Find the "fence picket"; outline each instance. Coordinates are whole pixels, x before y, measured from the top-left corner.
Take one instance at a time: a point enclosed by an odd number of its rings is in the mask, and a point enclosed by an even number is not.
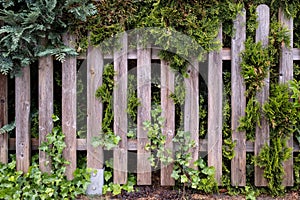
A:
[[[7,94],[8,90],[7,85],[7,76],[0,74],[0,128],[8,123],[8,101]],[[7,163],[8,161],[8,134],[6,133],[2,134],[0,134],[0,163]]]
[[[284,27],[285,27],[289,30],[290,44],[282,44],[281,53],[279,64],[279,82],[282,83],[289,83],[287,82],[293,79],[293,54],[292,50],[293,46],[293,19],[291,18],[287,18],[284,13],[283,9],[279,9],[279,20]],[[288,186],[292,186],[294,185],[293,174],[293,153],[291,153],[291,158],[284,162],[283,164],[285,173],[283,181],[283,185]],[[293,148],[293,136],[292,134],[290,138],[288,141],[288,147]]]
[[[166,137],[165,149],[168,151],[173,152],[173,145],[172,140],[174,136],[175,132],[175,105],[170,96],[174,91],[174,86],[175,76],[174,72],[171,71],[169,62],[162,60],[161,63],[161,97],[162,117],[165,119],[165,123],[162,132]],[[173,169],[173,164],[165,165],[162,162],[161,167],[161,185],[167,186],[171,186],[175,185],[175,181],[174,180],[171,176]],[[173,154],[172,152],[172,156],[174,156]]]
[[[187,71],[189,75],[189,77],[184,79],[185,83],[185,91],[186,91],[185,95],[184,116],[184,131],[186,132],[190,132],[191,136],[191,140],[195,142],[195,147],[189,150],[189,154],[190,152],[192,156],[192,158],[189,163],[192,168],[196,169],[195,165],[194,167],[194,162],[198,160],[199,150],[199,63],[195,58],[189,66]]]
[[[104,154],[102,146],[94,147],[92,144],[92,139],[100,134],[102,127],[103,105],[101,101],[97,100],[95,95],[96,91],[102,84],[102,77],[104,65],[103,55],[100,49],[89,45],[87,53],[87,167],[94,169],[102,169],[104,161]]]
[[[114,133],[119,136],[120,136],[121,140],[118,146],[114,150],[114,183],[123,184],[127,184],[127,174],[128,170],[127,169],[128,156],[127,147],[127,115],[127,72],[128,68],[127,53],[127,35],[125,34],[121,36],[120,42],[122,45],[121,50],[115,50],[114,55],[114,69],[116,73],[115,77],[114,98],[113,110],[114,112]]]
[[[31,154],[31,150],[30,127],[30,113],[31,101],[30,92],[31,94],[30,85],[30,67],[28,66],[22,69],[22,75],[15,78],[15,103],[16,101],[15,108],[16,132],[16,154],[17,170],[20,170],[27,174],[29,168],[31,157],[30,159]]]
[[[231,112],[232,140],[236,142],[235,151],[235,155],[231,162],[231,184],[234,186],[246,186],[246,133],[243,131],[238,131],[239,121],[240,117],[245,115],[246,100],[245,93],[245,89],[246,91],[244,80],[241,74],[241,67],[240,65],[242,60],[240,54],[245,48],[244,43],[246,39],[246,11],[244,10],[234,21],[234,26],[235,34],[231,41],[231,59],[232,57],[231,66]]]
[[[39,144],[45,141],[47,134],[51,132],[53,127],[52,117],[53,113],[53,60],[52,56],[47,56],[39,58]],[[39,150],[39,166],[42,172],[51,172],[51,165],[50,160],[44,151]],[[44,40],[43,43],[47,43]]]
[[[66,165],[66,175],[68,180],[73,179],[73,173],[76,168],[76,159],[77,155],[76,150],[76,102],[76,73],[77,75],[76,57],[68,57],[62,64],[62,130],[65,135],[65,140],[66,146],[63,152],[63,155],[66,160],[70,162],[70,164]],[[63,34],[63,40],[64,44],[71,47],[74,47],[75,41],[75,37],[70,34]]]
[[[257,42],[261,41],[263,46],[263,47],[267,47],[268,43],[269,29],[269,23],[270,18],[269,7],[266,5],[259,5],[256,10],[258,16],[257,20],[259,24],[258,23],[258,27],[256,31],[256,42]],[[269,144],[269,125],[267,119],[262,114],[262,117],[260,121],[260,127],[258,124],[256,125],[255,142],[255,150],[254,152],[256,156],[257,156],[262,148],[265,144]],[[269,94],[269,72],[268,74],[264,81],[264,85],[261,90],[257,94],[257,101],[262,105],[268,100]],[[264,175],[263,169],[258,166],[255,166],[255,185],[258,186],[265,186],[268,184],[266,179],[264,178],[263,173]]]
[[[144,48],[138,45],[137,54],[137,79],[138,77],[137,84],[137,89],[138,97],[142,104],[138,106],[137,121],[137,141],[138,139],[137,148],[137,185],[151,185],[151,165],[148,159],[150,156],[151,152],[145,150],[145,146],[149,141],[147,137],[147,131],[143,129],[143,122],[151,119],[150,111],[151,111],[151,48]]]
[[[215,173],[215,177],[219,185],[221,185],[222,167],[222,101],[223,97],[222,90],[223,89],[222,82],[222,58],[221,51],[215,51],[209,53],[208,79],[208,148],[209,146],[208,153],[208,165],[215,167],[216,171]],[[222,27],[220,27],[217,39],[221,42],[222,40]]]

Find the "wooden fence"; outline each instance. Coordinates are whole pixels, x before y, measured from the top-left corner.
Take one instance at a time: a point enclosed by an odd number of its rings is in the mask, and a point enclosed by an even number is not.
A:
[[[240,65],[241,61],[240,52],[244,50],[244,44],[246,37],[246,15],[245,11],[234,20],[235,34],[232,38],[231,49],[226,48],[208,54],[208,139],[199,140],[199,103],[198,99],[199,91],[199,74],[193,66],[189,69],[190,77],[185,79],[185,84],[189,85],[186,92],[184,111],[184,130],[192,133],[192,139],[196,142],[196,146],[190,150],[194,162],[198,157],[200,152],[207,152],[209,165],[215,167],[216,171],[215,178],[221,185],[222,165],[222,60],[231,60],[232,118],[232,140],[236,141],[235,156],[231,163],[231,181],[233,186],[246,186],[246,152],[253,152],[256,156],[264,144],[269,142],[269,125],[265,118],[261,118],[261,126],[256,126],[256,138],[255,142],[246,141],[246,133],[237,130],[239,118],[245,115],[246,97],[244,96],[245,90]],[[121,40],[122,45],[122,51],[116,51],[109,59],[113,58],[116,86],[114,92],[114,133],[122,138],[117,148],[114,149],[114,182],[124,184],[127,180],[127,173],[128,151],[137,150],[137,185],[151,185],[151,166],[147,158],[151,153],[144,148],[148,141],[146,132],[142,127],[143,121],[150,119],[151,101],[151,59],[159,59],[156,50],[149,48],[139,48],[133,52],[128,52],[127,39],[125,35]],[[87,167],[99,169],[103,168],[104,153],[101,147],[94,148],[91,144],[91,139],[99,134],[102,120],[103,106],[95,97],[95,91],[102,83],[102,76],[105,56],[96,47],[88,47],[87,58],[87,139],[76,139],[76,58],[68,58],[62,65],[62,129],[66,136],[65,141],[67,146],[64,151],[64,157],[71,163],[66,170],[68,179],[72,179],[72,173],[76,167],[76,151],[87,150]],[[32,139],[30,133],[30,106],[31,102],[30,89],[30,67],[24,68],[22,76],[15,78],[15,84],[16,138],[8,138],[7,134],[0,135],[0,161],[6,163],[8,159],[8,150],[16,150],[17,170],[29,171],[31,150],[37,150],[40,143],[45,140],[46,136],[51,130],[53,126],[51,117],[53,112],[53,60],[51,56],[39,58],[39,139]],[[167,138],[166,148],[172,148],[172,140],[175,130],[175,106],[169,96],[174,90],[174,74],[169,68],[169,63],[161,60],[161,96],[162,114],[166,120],[163,132]],[[137,120],[137,140],[127,138],[127,87],[127,79],[120,78],[127,75],[128,66],[127,59],[137,59],[137,92],[142,104],[138,107]],[[284,83],[293,78],[293,60],[300,60],[300,49],[288,48],[282,43],[280,63],[280,82]],[[269,26],[270,22],[269,9],[266,5],[260,5],[257,9],[259,25],[256,34],[256,42],[261,41],[264,46],[268,45]],[[0,127],[8,122],[7,77],[0,75]],[[172,165],[165,166],[161,165],[161,185],[175,185],[172,176]],[[293,186],[293,158],[284,163],[285,174],[284,179],[284,185]],[[269,77],[266,77],[264,89],[256,96],[259,102],[263,103],[268,100],[269,90]],[[263,177],[263,170],[255,166],[255,186],[264,186],[268,183]],[[279,18],[282,24],[289,28],[291,39],[293,36],[293,20],[287,19],[280,10]],[[39,158],[41,171],[50,171],[44,164],[48,159],[44,152],[39,151]],[[63,38],[65,45],[71,45],[74,38],[66,33]],[[222,41],[222,26],[220,28],[217,40]],[[294,147],[292,138],[289,142],[289,146]],[[295,145],[293,151],[299,151],[299,147]],[[198,62],[194,61],[193,65],[198,66]]]

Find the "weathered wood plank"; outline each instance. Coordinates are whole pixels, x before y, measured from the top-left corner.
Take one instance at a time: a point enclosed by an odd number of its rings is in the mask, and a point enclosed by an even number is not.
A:
[[[231,60],[231,52],[230,48],[223,48],[221,51],[222,56],[222,60]],[[154,59],[159,60],[160,58],[158,54],[159,54],[160,49],[152,49],[151,52],[151,59]],[[137,51],[133,50],[129,51],[128,52],[128,59],[137,59]],[[81,55],[77,56],[77,59],[85,59],[88,57],[84,54],[79,54]],[[105,54],[107,55],[104,55],[104,59],[113,59],[113,55],[109,54]],[[294,55],[296,59],[297,57],[299,61],[300,59],[300,51],[299,54],[296,52],[297,49],[295,49],[295,54]]]
[[[281,53],[279,65],[279,83],[289,83],[287,82],[293,79],[293,54],[292,50],[293,46],[293,18],[287,18],[284,13],[283,9],[279,9],[279,20],[283,26],[284,27],[285,27],[289,30],[290,44],[286,44],[282,43],[281,49]],[[292,157],[283,163],[285,173],[283,181],[283,185],[286,186],[292,186],[294,185],[293,174],[293,154],[292,152],[291,156]],[[290,138],[288,141],[288,146],[292,148],[293,148],[293,136],[292,134]]]
[[[239,125],[239,119],[245,115],[246,100],[245,93],[245,89],[246,91],[244,80],[241,74],[241,67],[240,65],[242,60],[240,54],[245,48],[244,43],[246,39],[246,12],[244,9],[243,12],[237,16],[236,20],[234,20],[234,26],[235,34],[231,41],[231,59],[232,57],[231,66],[231,88],[232,92],[231,99],[231,120],[232,136],[232,140],[236,142],[235,151],[235,156],[231,162],[231,184],[234,186],[246,186],[246,132],[238,131],[237,129]]]
[[[120,50],[115,50],[114,55],[114,69],[116,73],[114,79],[115,83],[114,92],[114,100],[113,104],[114,116],[114,133],[121,138],[118,146],[114,150],[114,183],[121,184],[127,184],[127,175],[128,171],[127,166],[128,159],[127,144],[127,124],[128,126],[127,119],[127,72],[128,68],[127,53],[127,34],[123,34],[120,39],[120,43],[122,46]]]
[[[71,164],[66,165],[66,175],[69,180],[73,179],[73,173],[76,168],[76,122],[76,85],[76,76],[77,72],[76,65],[76,57],[68,57],[62,64],[62,130],[65,135],[65,140],[66,146],[63,152],[64,158]],[[63,34],[63,40],[64,44],[71,47],[74,45],[75,37],[70,34]]]
[[[148,159],[152,153],[145,150],[145,146],[149,141],[147,135],[147,131],[143,127],[143,122],[151,120],[151,114],[150,116],[151,106],[151,48],[144,48],[138,45],[137,58],[137,94],[142,104],[138,106],[137,121],[137,141],[138,139],[137,148],[137,185],[151,185],[151,165]]]
[[[17,170],[22,170],[25,174],[28,170],[30,165],[31,155],[30,141],[31,143],[30,136],[30,109],[31,105],[30,88],[30,67],[28,66],[22,69],[22,74],[15,78],[15,102],[19,102],[15,104],[16,136],[16,154]]]
[[[7,80],[7,76],[0,74],[0,128],[8,123],[8,99],[7,95],[8,89]],[[7,163],[8,161],[8,134],[6,133],[2,134],[0,134],[0,162],[3,163]]]
[[[174,72],[171,71],[169,62],[162,60],[161,63],[161,98],[162,116],[165,120],[165,123],[163,127],[162,132],[166,137],[166,142],[165,147],[166,151],[168,151],[172,152],[172,154],[171,155],[165,154],[168,156],[173,156],[173,144],[172,140],[174,136],[175,132],[175,105],[170,96],[174,91],[175,80],[175,76]],[[165,166],[162,162],[161,167],[161,185],[166,186],[171,186],[175,185],[175,181],[174,180],[171,176],[173,169],[173,163],[166,165]]]
[[[52,114],[53,116],[53,60],[52,56],[47,56],[39,58],[39,144],[46,141],[47,134],[51,132],[53,127]],[[51,162],[49,158],[44,151],[39,150],[39,166],[42,172],[51,172]],[[46,41],[43,41],[43,44],[46,45]]]
[[[229,48],[222,48],[221,52],[222,56],[222,60],[231,60],[231,49]],[[298,48],[292,48],[293,56],[293,60],[300,60],[300,49]],[[137,59],[137,55],[136,51],[132,51],[128,52],[128,59]],[[151,57],[153,59],[160,59],[158,55],[159,50],[155,49],[153,50],[152,48],[152,52]],[[82,54],[78,56],[77,55],[77,59],[86,59],[86,55]],[[111,55],[106,55],[105,54],[104,59],[111,59],[114,57]]]
[[[256,42],[257,42],[261,41],[263,46],[263,47],[267,47],[268,43],[270,13],[269,12],[269,7],[266,5],[259,5],[256,10],[258,16],[257,20],[259,24],[257,29],[256,32]],[[265,116],[262,115],[260,122],[260,127],[257,123],[256,127],[255,140],[255,149],[254,154],[257,156],[262,148],[265,144],[269,144],[269,125],[267,120]],[[265,104],[268,99],[269,95],[269,72],[268,74],[264,81],[264,85],[261,90],[257,94],[257,99],[260,104],[261,105]],[[255,185],[258,186],[265,186],[268,184],[266,179],[263,177],[264,171],[263,173],[264,170],[258,166],[255,166]]]
[[[232,59],[232,55],[231,50],[230,48],[223,48],[221,51],[222,56],[222,60],[231,60]]]
[[[223,94],[222,93],[222,59],[220,51],[216,51],[209,53],[208,79],[208,148],[209,146],[208,153],[208,165],[215,167],[216,170],[215,177],[219,185],[221,184],[222,168],[222,98]],[[219,33],[217,39],[222,42],[222,27],[220,27]]]
[[[300,49],[298,48],[292,48],[293,58],[294,62],[296,60],[300,60]]]
[[[80,138],[76,139],[77,143],[77,150],[80,151],[86,151],[87,149],[87,140],[85,139],[78,139]],[[207,153],[207,139],[200,139],[199,142],[199,152],[203,153]],[[135,139],[128,139],[128,150],[131,151],[136,151],[137,149],[137,140]],[[13,151],[16,150],[16,139],[14,138],[9,138],[8,140],[9,142],[8,149]],[[254,152],[254,142],[250,141],[246,141],[246,151],[251,153]],[[39,144],[39,143],[38,139],[35,138],[31,138],[31,149],[34,150],[38,150]],[[293,148],[293,152],[299,152],[300,150],[300,148],[296,141],[295,143],[294,141]]]
[[[184,131],[186,132],[190,132],[191,136],[191,141],[195,141],[195,147],[189,150],[189,154],[190,152],[192,156],[192,158],[189,162],[190,167],[194,168],[195,169],[198,167],[194,166],[194,162],[198,160],[199,152],[199,142],[198,144],[199,138],[199,62],[195,58],[188,67],[187,71],[189,75],[189,77],[184,79],[185,85],[185,93],[184,116]]]
[[[95,147],[92,145],[92,141],[93,137],[99,136],[102,128],[103,106],[102,102],[96,99],[95,93],[98,88],[102,85],[102,77],[104,66],[103,54],[99,48],[91,46],[89,46],[87,53],[87,147],[87,167],[94,169],[102,169],[104,162],[104,154],[102,146]]]

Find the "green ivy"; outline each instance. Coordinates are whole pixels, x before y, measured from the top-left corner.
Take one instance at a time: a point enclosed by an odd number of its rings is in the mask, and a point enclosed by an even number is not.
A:
[[[203,158],[200,157],[197,161],[194,162],[194,166],[190,166],[190,161],[192,157],[191,153],[187,153],[189,149],[194,148],[195,142],[191,138],[190,132],[178,131],[172,141],[175,147],[173,167],[172,177],[185,187],[188,186],[188,187],[202,191],[206,193],[210,193],[218,191],[218,185],[215,179],[215,171],[214,167],[208,167]]]
[[[51,133],[46,136],[47,141],[42,143],[40,147],[41,150],[47,153],[51,162],[51,173],[44,173],[40,171],[38,163],[38,155],[34,155],[32,158],[32,164],[29,168],[28,172],[24,174],[20,171],[16,171],[16,158],[12,156],[12,161],[7,164],[0,164],[0,179],[1,183],[0,188],[0,199],[71,199],[75,199],[79,194],[84,194],[89,183],[90,175],[90,170],[83,168],[77,168],[74,172],[74,179],[70,181],[65,176],[67,161],[62,157],[63,150],[66,146],[64,142],[64,135],[61,128],[58,124],[58,117],[52,117],[55,125]]]
[[[152,152],[149,158],[150,162],[153,167],[157,167],[161,163],[167,165],[173,162],[173,170],[171,176],[181,184],[185,187],[187,186],[195,189],[203,191],[206,193],[210,193],[218,190],[217,183],[214,177],[215,171],[214,167],[208,167],[203,159],[199,158],[194,164],[195,165],[190,167],[191,153],[187,153],[189,149],[193,148],[195,145],[195,141],[192,140],[189,132],[177,131],[172,141],[174,145],[173,151],[165,148],[166,136],[161,132],[165,119],[161,115],[161,108],[156,106],[151,112],[152,121],[146,121],[143,123],[145,131],[146,129],[148,133],[149,144],[147,142],[145,149]]]
[[[169,149],[165,149],[166,137],[166,136],[162,134],[162,129],[164,125],[165,121],[165,119],[160,115],[162,111],[160,106],[155,106],[151,111],[151,121],[147,121],[143,122],[144,130],[146,130],[148,135],[149,143],[146,144],[145,149],[148,151],[155,151],[155,154],[151,154],[150,158],[149,158],[151,165],[157,168],[159,163],[155,161],[157,157],[163,164],[171,163],[173,161],[172,157],[172,153]]]
[[[135,192],[134,185],[136,185],[136,177],[131,174],[129,174],[127,181],[127,183],[122,185],[118,184],[115,184],[111,181],[113,181],[113,161],[112,159],[105,161],[105,166],[104,177],[105,183],[103,186],[103,193],[104,195],[108,193],[110,193],[115,196],[116,195],[120,195],[123,190],[129,192]]]

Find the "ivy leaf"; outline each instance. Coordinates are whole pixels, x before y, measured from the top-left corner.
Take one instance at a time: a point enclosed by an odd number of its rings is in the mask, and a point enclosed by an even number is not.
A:
[[[215,173],[215,169],[212,167],[207,167],[203,169],[202,172],[203,173],[209,176],[216,174]]]
[[[105,181],[109,181],[112,177],[112,172],[108,171],[104,171],[104,175]]]
[[[171,176],[173,178],[176,180],[180,179],[179,178],[179,172],[175,170],[173,170]]]

